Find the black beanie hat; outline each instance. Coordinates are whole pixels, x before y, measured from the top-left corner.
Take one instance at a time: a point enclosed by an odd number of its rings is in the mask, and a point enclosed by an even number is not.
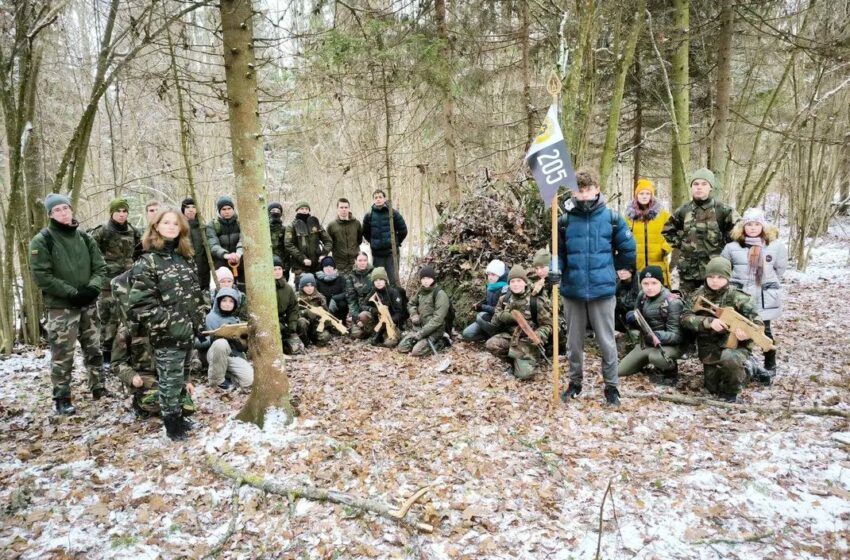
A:
[[[283,267],[283,262],[282,260],[279,256],[275,255],[273,257],[273,267]]]
[[[181,213],[184,212],[186,207],[190,205],[195,206],[195,203],[193,199],[194,198],[188,197],[181,202]]]
[[[420,279],[427,277],[436,280],[436,273],[433,267],[429,265],[425,265],[420,269],[419,274]]]
[[[327,266],[336,267],[335,261],[333,257],[331,256],[326,256],[320,260],[320,266],[323,268]]]
[[[639,280],[642,281],[646,278],[653,278],[663,283],[664,279],[663,272],[660,266],[652,265],[646,267],[640,272],[639,276]]]
[[[282,214],[283,210],[282,205],[278,202],[272,202],[268,204],[267,209],[268,212],[271,212],[271,210],[276,209],[280,210]]]
[[[232,197],[227,195],[223,195],[218,199],[216,203],[217,211],[220,212],[223,207],[228,206],[235,210],[235,206]]]

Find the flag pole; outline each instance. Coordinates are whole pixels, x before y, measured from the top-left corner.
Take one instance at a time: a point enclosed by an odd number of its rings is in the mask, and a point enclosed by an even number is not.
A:
[[[553,405],[557,406],[560,395],[559,335],[560,306],[559,301],[559,285],[552,285],[552,292],[552,344],[553,348],[552,367],[553,391]],[[557,222],[558,218],[558,194],[557,189],[551,203],[551,241],[550,270],[557,272],[558,268]],[[552,97],[553,103],[557,106],[562,84],[556,72],[552,69],[547,82],[547,91]]]

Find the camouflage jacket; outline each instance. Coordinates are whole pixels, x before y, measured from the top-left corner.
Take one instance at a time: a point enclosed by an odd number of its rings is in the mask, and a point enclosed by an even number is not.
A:
[[[719,255],[726,244],[731,240],[730,235],[732,229],[739,217],[734,209],[709,197],[703,201],[692,200],[682,206],[673,213],[663,228],[662,233],[667,242],[679,251],[678,267],[680,279],[700,282],[705,276],[705,267],[711,258]]]
[[[115,277],[111,282],[112,293],[117,303],[116,308],[119,326],[112,348],[112,369],[123,383],[129,387],[135,375],[146,376],[156,376],[156,371],[153,351],[147,331],[141,323],[129,321],[129,301],[132,284],[132,276],[133,268]]]
[[[346,286],[346,295],[351,317],[356,320],[358,315],[368,304],[367,300],[370,296],[373,290],[373,284],[370,277],[373,269],[370,265],[366,270],[361,271],[356,269],[352,270],[345,278]]]
[[[303,262],[306,258],[311,260],[310,270],[317,271],[321,269],[319,265],[319,258],[330,253],[333,247],[333,243],[330,237],[317,218],[309,215],[306,220],[295,218],[290,225],[286,227],[284,245],[294,268],[304,268]]]
[[[129,222],[122,225],[116,223],[111,219],[106,223],[96,227],[90,233],[97,244],[106,264],[106,279],[110,280],[123,272],[132,268],[135,261],[141,254],[141,236],[138,230]],[[110,289],[105,284],[104,290]]]
[[[174,242],[167,242],[164,248],[146,253],[135,264],[132,275],[133,279],[129,299],[132,320],[139,323],[149,331],[151,343],[156,347],[188,347],[192,345],[193,334],[198,333],[204,324],[203,309],[203,297],[199,288],[197,277],[193,263],[175,251]]]
[[[531,302],[531,290],[528,286],[522,294],[515,294],[509,290],[500,300],[493,315],[491,322],[496,332],[506,331],[517,326],[515,319],[511,315],[511,310],[519,310],[544,343],[552,333],[552,315],[551,304],[548,297],[543,292],[536,296],[537,301],[536,318],[533,312]],[[525,333],[518,332],[520,338],[525,338]]]
[[[728,284],[723,289],[715,291],[704,285],[697,289],[686,302],[680,324],[686,329],[696,333],[700,360],[718,360],[729,336],[728,331],[715,332],[710,325],[714,317],[707,312],[694,312],[693,307],[698,297],[703,296],[709,301],[721,307],[733,307],[737,312],[759,325],[763,325],[754,306],[750,295]],[[739,342],[739,348],[752,349],[752,341]]]
[[[328,309],[325,297],[316,289],[313,294],[308,295],[301,291],[297,292],[299,302],[304,302],[313,307],[321,307],[328,311]],[[301,317],[305,318],[311,321],[318,320],[318,318],[303,307],[299,309]]]

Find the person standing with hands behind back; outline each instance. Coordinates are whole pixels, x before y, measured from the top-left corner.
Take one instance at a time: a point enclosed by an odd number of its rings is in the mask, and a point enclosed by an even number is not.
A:
[[[398,285],[398,277],[399,263],[395,262],[395,254],[400,248],[408,233],[407,226],[401,214],[395,209],[390,213],[385,192],[380,189],[373,191],[373,205],[369,212],[365,214],[363,221],[363,236],[370,245],[373,259],[373,268],[384,268],[392,285]],[[390,224],[391,218],[395,237],[395,246],[392,242]]]
[[[184,440],[191,424],[183,418],[180,397],[184,387],[191,393],[194,387],[186,383],[194,335],[204,338],[200,333],[204,320],[202,309],[203,299],[192,259],[193,253],[188,223],[183,215],[175,209],[165,209],[159,213],[149,225],[142,241],[145,253],[136,263],[133,270],[133,282],[129,298],[132,319],[147,329],[153,349],[159,382],[159,395],[161,411],[167,435],[171,440]]]

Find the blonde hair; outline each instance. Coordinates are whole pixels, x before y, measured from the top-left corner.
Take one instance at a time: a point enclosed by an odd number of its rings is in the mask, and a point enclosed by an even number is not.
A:
[[[766,245],[778,238],[779,232],[777,227],[768,223],[764,223],[762,226],[762,230],[760,236],[764,241]],[[743,220],[739,220],[735,225],[730,233],[730,237],[733,241],[742,242],[746,236],[744,229],[745,224]]]
[[[177,252],[183,256],[189,258],[194,256],[194,250],[191,243],[189,226],[188,222],[181,212],[174,208],[165,208],[156,214],[152,221],[148,225],[142,240],[142,246],[145,251],[156,250],[162,250],[165,244],[165,238],[158,232],[156,228],[166,215],[173,214],[176,216],[179,227],[179,233],[177,239]]]

